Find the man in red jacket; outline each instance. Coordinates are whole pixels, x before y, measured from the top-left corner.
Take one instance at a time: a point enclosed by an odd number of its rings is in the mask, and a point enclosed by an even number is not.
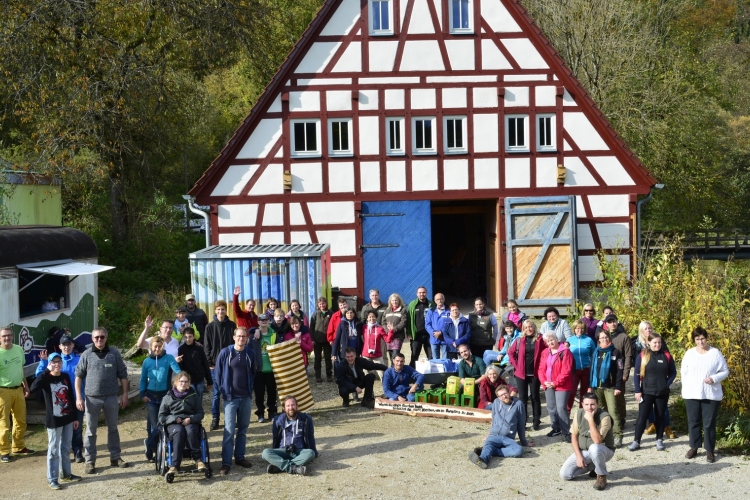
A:
[[[233,303],[233,310],[235,314],[237,326],[244,327],[249,331],[259,326],[258,316],[255,312],[256,302],[251,299],[247,300],[246,305],[246,311],[242,311],[239,302],[239,296],[241,293],[241,287],[236,286],[234,290]]]
[[[329,343],[333,344],[335,340],[336,336],[336,332],[341,321],[344,311],[348,305],[346,299],[342,297],[337,300],[339,310],[332,314],[328,324],[327,332],[327,339]]]

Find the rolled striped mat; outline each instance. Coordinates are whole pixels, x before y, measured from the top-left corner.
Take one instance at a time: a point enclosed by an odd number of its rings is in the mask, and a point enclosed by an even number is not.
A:
[[[312,408],[314,404],[300,346],[294,339],[281,343],[267,346],[267,351],[277,385],[278,393],[281,401],[287,396],[294,396],[298,402],[298,411],[306,411]]]

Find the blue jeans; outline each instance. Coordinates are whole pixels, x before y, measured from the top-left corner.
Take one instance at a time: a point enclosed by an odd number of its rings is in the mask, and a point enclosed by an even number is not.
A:
[[[82,452],[83,448],[83,424],[85,412],[76,410],[77,414],[77,419],[79,423],[78,429],[72,431],[72,448],[75,454]]]
[[[202,403],[203,395],[205,391],[206,386],[205,381],[205,380],[197,384],[193,384],[193,388],[195,389],[198,396],[198,400]]]
[[[146,405],[147,415],[147,438],[148,442],[147,447],[151,450],[156,450],[159,432],[158,417],[159,410],[161,403],[161,399],[156,400],[152,398]],[[151,459],[152,457],[148,453],[146,459]]]
[[[217,421],[219,420],[220,410],[220,399],[219,384],[214,382],[212,391],[211,410],[212,418]],[[214,369],[210,370],[211,374],[212,380],[214,380],[215,373]]]
[[[236,462],[245,458],[247,428],[250,422],[252,403],[252,396],[243,398],[237,398],[230,401],[224,401],[224,427],[222,447],[222,466],[231,466],[233,454]]]
[[[58,481],[60,468],[64,476],[71,476],[71,466],[70,453],[73,430],[73,424],[72,422],[64,426],[55,428],[47,428],[48,436],[47,471],[47,478],[50,483]]]
[[[504,436],[490,435],[485,441],[480,457],[485,463],[489,463],[489,461],[492,456],[503,457],[521,457],[523,454],[523,447],[514,440]]]
[[[433,356],[432,360],[433,359],[447,359],[447,345],[443,344],[441,345],[431,345]]]

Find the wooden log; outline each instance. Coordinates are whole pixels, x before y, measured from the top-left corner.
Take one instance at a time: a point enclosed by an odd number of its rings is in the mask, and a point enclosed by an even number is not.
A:
[[[384,413],[391,413],[417,417],[428,417],[486,423],[491,423],[492,419],[492,411],[473,408],[452,406],[418,402],[406,402],[392,401],[382,398],[376,398],[375,406],[375,410]]]

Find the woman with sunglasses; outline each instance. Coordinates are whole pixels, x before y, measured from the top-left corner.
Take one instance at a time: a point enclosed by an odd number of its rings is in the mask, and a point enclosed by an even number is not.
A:
[[[592,303],[586,303],[583,307],[583,317],[579,319],[584,323],[586,330],[586,335],[592,339],[596,345],[597,342],[596,333],[598,324],[599,326],[599,321],[595,318],[596,311]]]

